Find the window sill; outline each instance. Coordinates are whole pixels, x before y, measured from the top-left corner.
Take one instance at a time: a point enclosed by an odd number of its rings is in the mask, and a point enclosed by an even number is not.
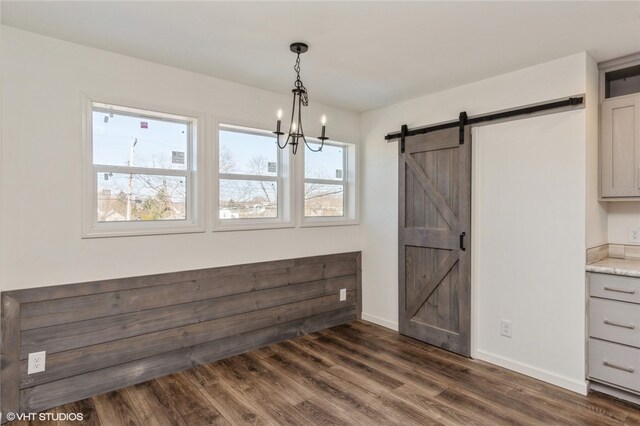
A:
[[[183,234],[194,233],[201,233],[205,232],[204,226],[188,224],[190,225],[178,226],[160,226],[156,225],[144,226],[133,226],[124,228],[120,227],[117,229],[111,226],[98,226],[94,227],[88,231],[83,231],[82,236],[83,239],[99,238],[118,237],[144,236],[157,235]]]
[[[306,218],[301,221],[300,228],[316,227],[337,226],[343,226],[360,225],[359,220],[355,219],[335,218]]]
[[[229,223],[222,223],[218,221],[214,223],[213,232],[242,231],[277,229],[295,228],[295,224],[292,222],[257,222],[253,221],[249,223],[244,223],[236,221]]]

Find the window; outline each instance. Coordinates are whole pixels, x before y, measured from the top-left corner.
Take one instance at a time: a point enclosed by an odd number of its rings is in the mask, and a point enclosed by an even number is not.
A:
[[[305,217],[344,217],[344,201],[345,189],[346,149],[342,146],[325,145],[321,152],[305,151],[304,213]],[[315,150],[320,148],[319,144],[311,143],[311,147]]]
[[[85,154],[89,176],[84,179],[87,189],[85,196],[85,225],[83,231],[85,237],[204,231],[199,221],[202,215],[198,210],[196,191],[197,180],[196,151],[197,119],[190,117],[121,106],[87,99]]]
[[[218,181],[216,230],[224,230],[253,229],[257,228],[289,226],[291,223],[289,209],[289,173],[288,153],[278,148],[273,134],[268,131],[224,124],[219,124],[217,154]]]
[[[355,145],[333,142],[325,143],[321,151],[316,152],[306,149],[304,151],[304,174],[302,220],[302,225],[341,224],[356,223],[356,211],[357,195],[355,169],[356,164]],[[313,142],[309,144],[314,151],[320,147],[319,143]]]

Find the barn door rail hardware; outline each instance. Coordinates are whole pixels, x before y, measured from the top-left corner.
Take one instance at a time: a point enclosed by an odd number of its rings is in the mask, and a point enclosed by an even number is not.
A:
[[[401,153],[404,153],[405,151],[405,140],[406,134],[408,130],[408,126],[406,124],[401,126],[400,141],[400,145]]]
[[[468,117],[467,118],[467,113],[463,111],[459,115],[459,119],[458,123],[459,129],[459,143],[460,145],[464,144],[464,132]]]
[[[585,97],[581,95],[572,97],[565,99],[498,112],[468,118],[464,112],[460,114],[459,120],[444,123],[431,126],[424,127],[406,130],[403,132],[397,132],[388,134],[384,137],[387,141],[401,138],[401,145],[406,137],[433,132],[440,130],[458,127],[461,129],[460,144],[464,143],[464,125],[471,125],[525,115],[561,108],[573,107],[584,104]],[[403,146],[400,151],[404,152]]]

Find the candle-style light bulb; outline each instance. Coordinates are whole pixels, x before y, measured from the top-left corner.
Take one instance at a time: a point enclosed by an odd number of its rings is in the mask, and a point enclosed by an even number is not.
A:
[[[295,122],[293,122],[291,126],[292,133],[295,133],[297,130],[297,123]]]
[[[280,108],[277,112],[277,127],[276,134],[279,134],[281,130],[281,123],[282,111]]]
[[[325,128],[326,122],[326,117],[324,114],[321,119],[322,128],[321,129],[321,138],[323,141],[325,137],[325,133],[326,127]]]

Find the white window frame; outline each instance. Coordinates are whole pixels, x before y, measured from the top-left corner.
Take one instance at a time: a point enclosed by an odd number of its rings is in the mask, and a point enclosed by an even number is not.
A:
[[[219,152],[220,148],[219,137],[221,129],[265,136],[273,136],[272,132],[267,124],[252,123],[245,120],[219,117],[214,120],[215,136],[213,162],[213,171],[214,193],[212,210],[213,214],[213,231],[238,231],[264,229],[291,228],[295,226],[292,213],[293,185],[293,167],[292,160],[289,150],[278,149],[278,176],[261,176],[230,173],[222,174],[219,170]],[[274,218],[256,218],[220,219],[219,209],[220,199],[220,179],[248,180],[257,181],[275,181],[278,185],[278,199],[277,203],[278,217]]]
[[[203,141],[205,140],[206,114],[176,108],[151,105],[136,101],[124,100],[82,93],[83,111],[83,132],[82,155],[83,162],[82,185],[82,238],[129,236],[187,233],[205,232],[206,205],[204,187]],[[161,169],[140,167],[93,165],[93,114],[94,108],[107,109],[112,108],[114,112],[153,119],[165,119],[169,121],[188,123],[190,131],[187,156],[191,162],[185,170]],[[131,173],[170,176],[183,176],[186,180],[186,220],[147,221],[131,221],[97,222],[97,175],[102,172]]]
[[[297,174],[300,176],[297,194],[298,198],[297,208],[298,214],[298,221],[301,227],[310,227],[356,225],[359,224],[359,181],[358,177],[359,169],[359,154],[356,144],[336,141],[329,141],[324,144],[325,146],[344,147],[343,168],[343,181],[328,179],[305,178],[305,155],[307,155],[307,148],[303,145],[298,152],[299,160],[297,167]],[[344,206],[344,216],[310,217],[305,216],[305,183],[334,184],[344,184],[344,196],[343,194]],[[309,143],[320,143],[320,140],[309,139]]]

